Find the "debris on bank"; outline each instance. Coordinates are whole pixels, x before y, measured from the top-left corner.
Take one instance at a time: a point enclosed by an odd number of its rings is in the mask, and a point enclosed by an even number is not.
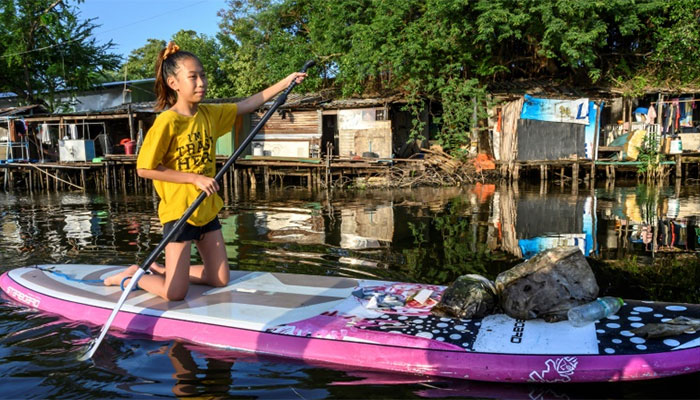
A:
[[[495,179],[497,175],[494,161],[484,154],[479,154],[476,158],[464,159],[456,158],[444,151],[441,146],[434,145],[427,149],[422,149],[422,153],[418,156],[423,158],[423,163],[394,165],[386,172],[386,179],[382,181],[389,187],[402,188],[420,186],[456,186]]]

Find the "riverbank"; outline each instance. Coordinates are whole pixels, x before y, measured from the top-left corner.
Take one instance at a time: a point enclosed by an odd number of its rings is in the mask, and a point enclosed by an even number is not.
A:
[[[511,182],[538,182],[542,184],[558,184],[561,188],[568,187],[575,193],[581,185],[592,188],[602,178],[606,185],[615,185],[615,180],[627,177],[638,179],[641,164],[637,162],[602,160],[593,161],[580,159],[539,161],[517,161],[506,163],[495,161],[483,154],[469,158],[460,158],[449,155],[438,146],[434,145],[409,159],[325,156],[321,158],[305,158],[258,156],[247,156],[237,160],[233,167],[222,179],[222,196],[235,196],[243,192],[268,191],[273,188],[303,187],[312,190],[332,190],[353,187],[400,188],[426,186],[446,187],[482,183],[493,183],[504,180]],[[4,191],[65,191],[96,189],[102,191],[141,192],[149,190],[150,184],[136,175],[136,155],[109,155],[82,162],[60,162],[0,161],[0,185]],[[697,182],[700,178],[700,153],[686,153],[661,162],[657,168],[657,179],[661,184]],[[228,159],[224,156],[217,156],[219,169]]]

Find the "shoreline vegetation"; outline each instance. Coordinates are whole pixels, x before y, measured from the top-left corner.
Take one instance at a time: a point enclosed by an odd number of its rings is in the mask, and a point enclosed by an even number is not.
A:
[[[650,300],[696,304],[700,303],[700,259],[696,254],[683,253],[653,257],[630,256],[617,260],[601,260],[594,258],[586,258],[594,271],[600,287],[600,296],[611,295],[632,299]]]

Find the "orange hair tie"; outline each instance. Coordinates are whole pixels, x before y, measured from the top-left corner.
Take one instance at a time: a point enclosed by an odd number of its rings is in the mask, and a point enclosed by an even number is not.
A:
[[[167,47],[163,56],[163,60],[167,59],[167,57],[179,51],[180,50],[179,46],[172,41],[168,43]]]

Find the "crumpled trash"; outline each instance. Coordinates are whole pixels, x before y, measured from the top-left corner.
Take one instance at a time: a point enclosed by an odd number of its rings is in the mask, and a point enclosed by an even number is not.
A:
[[[474,158],[473,163],[477,172],[481,172],[483,170],[494,170],[496,167],[495,163],[492,158],[488,155],[484,153],[480,153]]]
[[[682,316],[680,316],[666,322],[658,323],[650,323],[638,328],[631,330],[630,332],[642,338],[658,338],[679,335],[685,333],[693,333],[698,330],[700,330],[700,320]]]
[[[365,288],[361,288],[351,293],[359,299],[367,300],[365,307],[369,309],[376,308],[387,308],[404,306],[406,301],[404,297],[396,294],[390,294],[381,292],[377,292],[371,289]]]
[[[467,274],[460,277],[443,292],[440,302],[430,310],[435,315],[443,317],[456,317],[464,319],[480,318],[490,314],[496,308],[498,301],[498,295],[494,286],[493,282],[482,276],[477,274]]]

